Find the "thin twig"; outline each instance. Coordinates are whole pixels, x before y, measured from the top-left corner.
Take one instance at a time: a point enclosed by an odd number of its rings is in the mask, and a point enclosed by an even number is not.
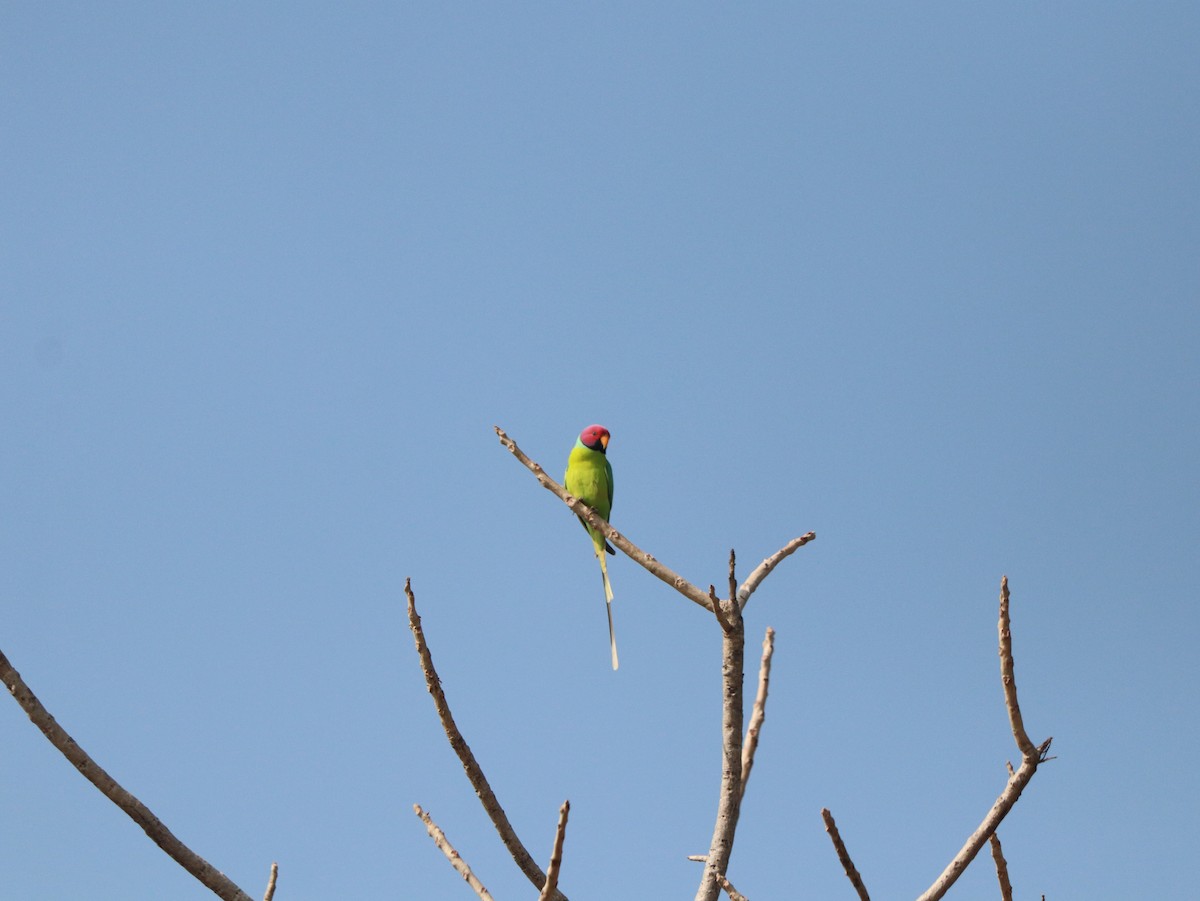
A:
[[[729,596],[731,604],[735,604],[737,586],[736,575],[736,558],[735,549],[730,549],[728,580],[729,586]]]
[[[842,840],[831,812],[826,808],[822,808],[821,813],[827,833],[829,834],[839,859],[848,878],[857,892],[861,901],[869,901],[869,895],[860,875],[854,865]]]
[[[446,857],[453,867],[475,892],[482,901],[495,901],[491,895],[474,874],[469,866],[459,853],[451,844],[443,832],[436,824],[428,813],[421,808],[419,804],[414,804],[413,808],[415,813],[424,823],[428,833],[438,847]]]
[[[556,888],[562,860],[562,852],[570,806],[567,799],[560,808],[550,861],[546,871],[546,882],[537,901],[550,901]]]
[[[1003,855],[1000,839],[994,832],[989,838],[992,854],[996,869],[1001,892],[1002,901],[1013,901],[1012,888],[1007,867],[1007,863]]]
[[[1014,739],[1022,754],[1022,764],[1010,776],[1006,786],[979,826],[968,839],[955,857],[929,889],[919,897],[917,901],[935,901],[942,898],[974,858],[1015,804],[1041,763],[1045,761],[1052,739],[1048,738],[1039,747],[1032,744],[1025,730],[1017,701],[1010,625],[1008,584],[1006,575],[1001,583],[999,620],[998,624],[1000,667],[1005,700]]]
[[[264,895],[263,901],[273,901],[273,899],[276,887],[278,874],[278,866],[277,862],[273,862],[270,869],[269,880]]]
[[[764,638],[757,693],[753,706],[750,720],[742,750],[742,767],[740,792],[743,798],[753,764],[760,733],[765,717],[765,705],[768,693],[775,632],[773,628],[768,627]]]
[[[1026,732],[1019,706],[1015,681],[1009,606],[1010,597],[1007,576],[1003,576],[1001,584],[999,622],[998,620],[999,652],[1001,664],[1001,674],[1006,706],[1008,711],[1012,733],[1023,758],[1038,757],[1038,751]]]
[[[719,885],[727,894],[731,901],[750,901],[747,897],[736,890],[724,874],[717,874],[717,880]]]
[[[607,521],[551,478],[538,463],[530,459],[500,427],[496,426],[495,431],[501,442],[522,464],[532,472],[542,486],[557,496],[575,513],[604,535],[610,543],[621,550],[634,561],[701,607],[711,609],[709,600],[702,590],[639,548],[612,527]]]
[[[774,554],[762,561],[759,566],[755,568],[737,591],[738,603],[744,608],[752,594],[767,576],[785,559],[798,549],[816,538],[816,533],[811,531],[794,539]]]
[[[695,897],[696,901],[715,901],[720,889],[719,877],[726,872],[732,851],[740,810],[742,779],[742,767],[744,651],[744,622],[739,606],[731,602],[727,611],[730,627],[722,631],[722,666],[723,688],[722,723],[722,771],[718,807],[710,849],[706,859],[705,870]]]
[[[82,749],[43,706],[4,654],[0,651],[0,679],[35,725],[58,751],[89,781],[142,828],[149,837],[169,856],[224,901],[252,901],[251,897],[223,874],[181,842],[141,801],[121,786]]]
[[[540,890],[545,883],[546,877],[516,834],[471,750],[455,723],[440,683],[422,628],[410,579],[406,579],[405,592],[408,602],[408,617],[428,689],[432,697],[440,720],[451,746],[459,758],[466,774],[505,846],[523,873]],[[558,901],[565,901],[565,897],[557,889],[552,897]]]

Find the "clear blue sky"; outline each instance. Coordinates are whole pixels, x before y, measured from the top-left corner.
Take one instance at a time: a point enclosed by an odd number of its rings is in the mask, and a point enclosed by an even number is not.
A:
[[[819,535],[765,583],[747,612],[752,659],[767,624],[778,631],[770,708],[729,875],[753,900],[852,898],[818,816],[829,805],[874,896],[912,898],[931,883],[996,798],[1014,756],[998,678],[995,626],[1000,575],[1011,577],[1018,685],[1032,738],[1055,737],[1054,753],[1001,831],[1019,898],[1186,898],[1200,796],[1198,699],[1200,227],[1200,14],[1194,4],[665,4],[37,4],[8,4],[0,16],[0,170],[0,646],[76,739],[200,853],[255,895],[278,859],[281,900],[471,897],[410,811],[426,805],[498,899],[533,897],[493,834],[436,722],[403,620],[402,580],[412,576],[436,660],[459,721],[519,832],[544,862],[561,800],[573,802],[562,885],[572,899],[691,898],[711,831],[719,768],[719,641],[714,620],[622,557],[611,564],[622,671],[608,669],[602,589],[583,531],[495,441],[496,423],[557,475],[580,428],[598,421],[612,429],[616,527],[697,583],[721,582],[730,546],[748,567],[805,530]],[[202,899],[210,896],[68,766],[8,698],[0,706],[0,864],[6,898]],[[998,898],[990,861],[980,860],[950,897]]]

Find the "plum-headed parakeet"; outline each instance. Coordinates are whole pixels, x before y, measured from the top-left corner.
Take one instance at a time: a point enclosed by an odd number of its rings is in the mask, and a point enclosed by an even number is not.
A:
[[[582,431],[570,454],[564,478],[564,488],[605,519],[610,517],[613,495],[613,472],[605,453],[611,436],[608,429],[600,425],[590,425]],[[612,620],[611,605],[613,595],[609,581],[605,553],[615,553],[602,534],[580,517],[581,522],[591,538],[601,569],[606,599],[612,666],[615,671],[619,666]]]

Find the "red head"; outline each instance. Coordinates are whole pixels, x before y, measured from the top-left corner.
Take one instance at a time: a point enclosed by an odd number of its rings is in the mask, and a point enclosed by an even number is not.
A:
[[[579,441],[586,447],[590,449],[605,453],[610,439],[610,432],[602,425],[595,424],[587,427],[582,431],[579,437]]]

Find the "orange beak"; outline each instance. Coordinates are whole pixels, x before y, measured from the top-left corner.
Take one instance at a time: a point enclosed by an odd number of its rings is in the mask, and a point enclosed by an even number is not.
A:
[[[600,443],[606,451],[610,436],[606,434],[602,434],[599,439]]]

